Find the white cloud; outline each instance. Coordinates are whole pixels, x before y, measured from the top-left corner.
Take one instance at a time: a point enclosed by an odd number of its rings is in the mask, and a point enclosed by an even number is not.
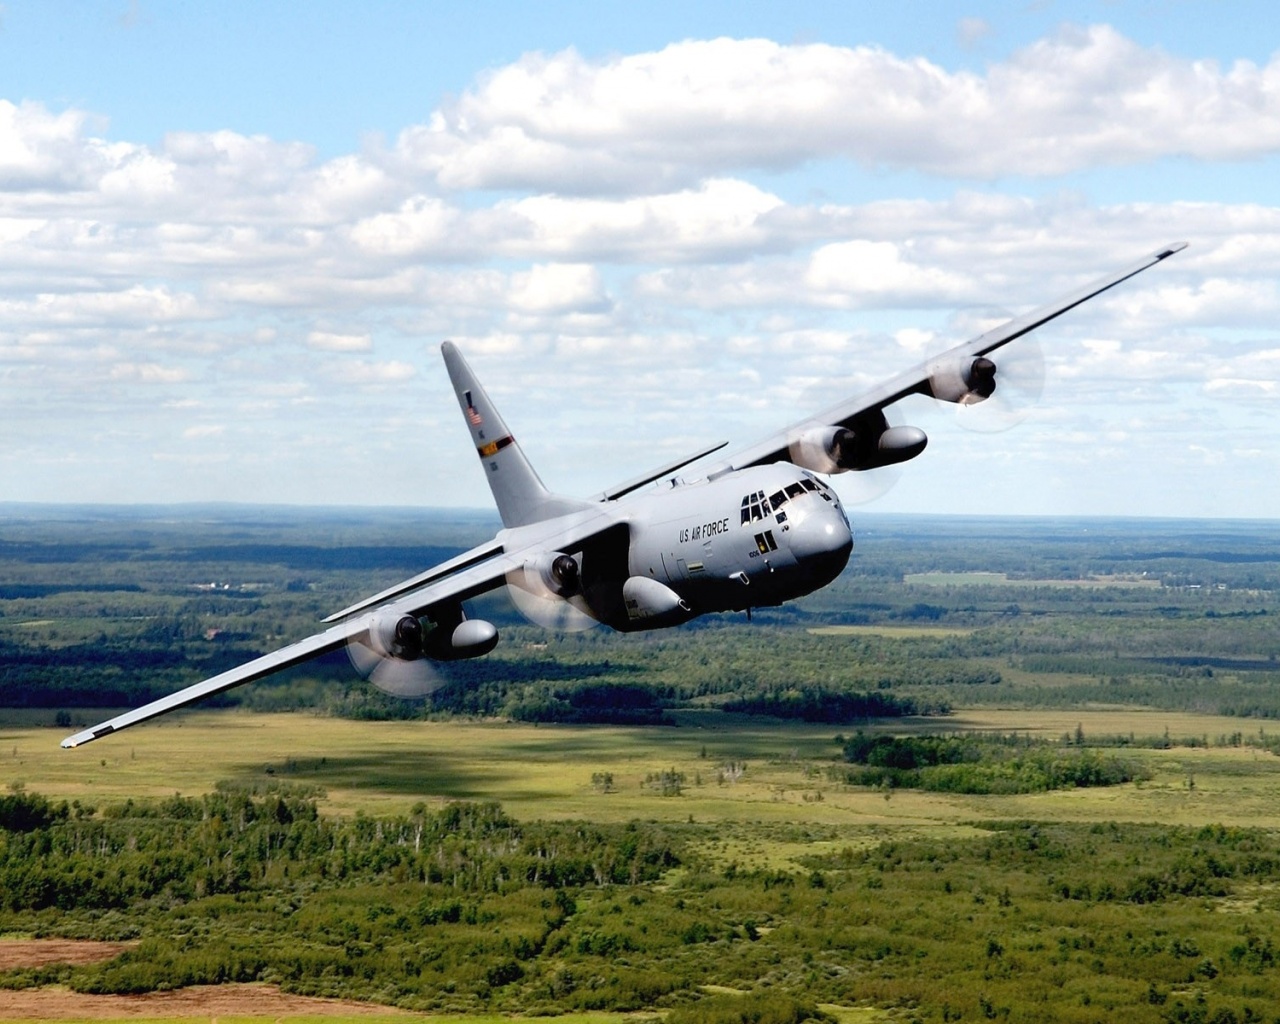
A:
[[[768,223],[769,215],[786,207],[781,199],[741,180],[711,179],[690,190],[619,200],[579,199],[542,195],[500,204],[493,216],[511,216],[528,227],[528,235],[514,237],[504,248],[509,252],[544,252],[587,253],[622,258],[660,259],[681,261],[751,251],[770,244],[786,231]]]
[[[979,179],[1018,175],[1057,175],[1085,168],[1180,156],[1208,159],[1246,159],[1280,150],[1280,54],[1263,67],[1241,60],[1224,70],[1211,61],[1193,61],[1141,46],[1106,26],[1068,27],[978,74],[950,71],[921,58],[903,58],[874,47],[843,48],[820,44],[784,45],[761,39],[685,41],[654,52],[590,61],[571,49],[553,55],[531,54],[493,72],[423,125],[405,130],[396,144],[399,155],[448,189],[517,188],[581,194],[621,190],[655,191],[733,168],[789,168],[811,160],[842,156],[871,167],[890,166]]]
[[[208,438],[221,436],[225,431],[225,425],[217,424],[208,424],[188,428],[183,431],[181,436],[185,440],[200,440]]]
[[[320,331],[311,331],[307,337],[307,345],[312,348],[324,351],[337,352],[359,352],[372,350],[373,345],[372,338],[369,334],[342,334]]]
[[[0,300],[0,321],[25,327],[95,325],[141,325],[198,319],[210,315],[192,295],[173,292],[167,288],[136,284],[118,291],[108,292],[89,292],[45,293],[18,300]]]
[[[381,213],[362,219],[351,229],[351,236],[356,245],[366,251],[394,256],[404,256],[424,253],[444,247],[455,233],[460,230],[461,212],[434,197],[416,196],[407,200],[394,213]]]
[[[328,368],[328,374],[333,381],[362,386],[396,384],[412,378],[416,373],[415,366],[401,361],[374,362],[355,360],[354,361],[330,364]]]
[[[1187,61],[1097,28],[1067,29],[975,74],[876,49],[719,39],[591,61],[571,52],[527,56],[488,75],[393,144],[320,161],[309,144],[233,132],[172,132],[155,146],[111,140],[90,114],[0,101],[0,384],[12,424],[55,422],[74,439],[128,426],[153,452],[218,434],[189,410],[231,410],[281,462],[272,487],[315,477],[308,460],[334,437],[400,436],[450,406],[435,344],[457,338],[499,392],[516,393],[521,435],[554,448],[567,431],[644,463],[647,456],[780,425],[816,394],[824,402],[884,377],[1178,237],[1192,241],[1189,251],[1064,318],[1044,333],[1051,388],[1032,442],[993,446],[1027,461],[1123,459],[1126,445],[1183,459],[1217,412],[1273,402],[1280,389],[1275,323],[1280,312],[1280,209],[1260,202],[1091,202],[1087,192],[972,188],[972,178],[1057,174],[1180,155],[1206,161],[1275,153],[1277,57],[1265,66]],[[923,199],[912,175],[877,179],[878,201],[830,201],[822,188],[850,163],[925,171],[970,183]],[[599,466],[578,460],[563,468],[573,488]],[[1252,451],[1264,442],[1243,431],[1221,442]],[[796,168],[818,160],[797,176],[764,177],[755,170]],[[456,500],[487,503],[479,484]],[[220,483],[231,498],[241,479]]]
[[[900,247],[892,242],[857,241],[827,244],[815,252],[805,273],[805,282],[814,292],[826,294],[831,302],[842,305],[891,304],[910,304],[921,299],[931,302],[953,302],[968,291],[970,283],[960,274],[917,264],[903,258]]]
[[[27,101],[17,104],[0,98],[0,187],[7,191],[65,190],[86,186],[108,163],[102,144],[84,139],[89,117],[83,112],[71,109],[55,116],[40,104]]]
[[[547,313],[603,309],[608,303],[599,274],[592,266],[580,264],[537,264],[527,272],[514,275],[511,283],[510,302],[514,308],[530,313]]]
[[[177,367],[168,367],[155,363],[120,362],[111,367],[108,374],[109,378],[115,381],[122,381],[145,384],[174,384],[186,382],[191,378],[187,370]]]

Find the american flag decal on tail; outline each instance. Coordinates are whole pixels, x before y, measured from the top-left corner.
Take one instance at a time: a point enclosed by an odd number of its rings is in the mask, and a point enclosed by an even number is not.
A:
[[[469,389],[464,395],[466,406],[466,416],[470,424],[475,427],[479,427],[483,425],[483,419],[481,415],[474,405],[472,398],[472,393]]]

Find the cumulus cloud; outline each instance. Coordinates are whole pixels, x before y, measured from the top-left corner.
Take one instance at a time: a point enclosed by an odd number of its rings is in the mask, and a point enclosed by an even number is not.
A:
[[[90,118],[82,111],[70,110],[54,115],[40,104],[27,101],[17,104],[0,98],[0,187],[7,191],[66,190],[85,186],[110,166],[111,160],[103,143],[86,139],[85,134]]]
[[[336,433],[364,439],[420,422],[449,397],[434,344],[451,336],[531,402],[520,436],[592,433],[590,444],[637,457],[741,432],[797,412],[811,388],[856,390],[1178,237],[1192,240],[1189,251],[1053,326],[1049,374],[1071,401],[1042,415],[1079,435],[1078,452],[1095,451],[1099,436],[1196,432],[1196,422],[1107,422],[1107,405],[1146,411],[1174,391],[1181,401],[1263,403],[1280,399],[1274,325],[1280,312],[1280,209],[1257,202],[1094,202],[1069,190],[1031,195],[974,180],[1053,174],[1177,156],[1229,161],[1276,152],[1279,56],[1264,66],[1187,61],[1099,28],[1063,30],[976,74],[877,49],[723,39],[675,44],[658,51],[589,60],[573,52],[528,55],[489,74],[389,145],[320,161],[308,143],[230,132],[170,132],[155,146],[109,139],[105,122],[87,113],[0,100],[0,358],[10,417],[25,424],[50,405],[78,411],[72,433],[86,436],[125,421],[161,440],[215,438],[219,425],[192,425],[190,409],[231,409],[266,441],[304,434],[321,451]],[[957,183],[921,199],[908,175],[897,198],[838,202],[757,170],[794,168],[812,161],[919,170]],[[1102,425],[1080,429],[1086,410]]]
[[[1264,66],[1241,60],[1224,69],[1211,61],[1183,59],[1133,42],[1107,26],[1067,27],[978,75],[872,47],[844,48],[820,44],[786,45],[760,39],[685,41],[654,52],[591,61],[573,51],[530,55],[491,73],[476,87],[437,111],[430,123],[404,130],[397,143],[397,154],[447,189],[520,189],[579,194],[623,190],[656,191],[733,168],[781,168],[836,156],[872,167],[903,167],[949,176],[989,179],[1012,175],[1059,175],[1086,167],[1125,164],[1172,156],[1244,160],[1280,149],[1280,55]]]
[[[900,247],[891,242],[855,241],[827,244],[813,254],[805,274],[805,281],[813,291],[829,295],[830,301],[840,304],[858,305],[867,296],[873,296],[881,302],[909,305],[923,297],[933,301],[953,301],[966,293],[969,283],[961,274],[918,264],[904,257]]]
[[[24,299],[0,301],[0,319],[11,325],[39,326],[125,325],[154,324],[159,322],[197,319],[206,314],[198,301],[190,294],[176,293],[165,287],[134,284],[117,291],[43,293]]]
[[[597,310],[607,306],[607,301],[598,272],[592,266],[579,264],[541,264],[533,266],[528,272],[515,275],[510,292],[510,302],[516,308],[527,312],[540,313],[574,310]]]

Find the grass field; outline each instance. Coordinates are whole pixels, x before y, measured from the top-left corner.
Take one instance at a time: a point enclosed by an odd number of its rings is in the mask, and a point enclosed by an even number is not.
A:
[[[834,625],[810,628],[805,632],[817,636],[840,637],[875,636],[899,639],[905,638],[936,637],[942,638],[971,635],[975,629],[963,627],[872,625]]]
[[[994,585],[1033,588],[1038,587],[1061,588],[1107,588],[1112,587],[1160,589],[1163,585],[1160,579],[1125,575],[1093,575],[1076,579],[1033,579],[1011,578],[1005,573],[979,571],[975,572],[933,572],[904,574],[903,583],[910,585],[937,586],[971,586]]]
[[[1150,782],[1018,796],[967,796],[911,791],[882,792],[853,788],[828,779],[826,770],[838,754],[833,727],[711,713],[681,712],[678,727],[580,727],[481,722],[361,722],[299,714],[254,714],[236,711],[198,711],[143,726],[73,751],[58,747],[63,731],[28,724],[0,726],[0,783],[82,802],[208,792],[221,780],[249,781],[273,778],[320,786],[327,792],[320,806],[335,814],[403,812],[421,800],[434,807],[452,800],[495,800],[516,818],[724,822],[737,824],[803,822],[853,829],[893,827],[930,830],[960,827],[975,819],[1019,818],[1237,824],[1280,827],[1280,759],[1251,747],[1211,745],[1241,729],[1259,730],[1235,718],[1124,708],[1095,708],[1070,711],[966,710],[946,718],[895,722],[892,731],[948,730],[1037,734],[1055,738],[1081,727],[1086,736],[1193,737],[1209,740],[1210,747],[1129,750],[1126,756],[1143,759],[1155,772]],[[682,794],[668,797],[644,785],[647,775],[673,769],[685,776]],[[592,782],[607,773],[612,776],[611,792]]]
[[[829,774],[839,752],[830,727],[704,712],[678,712],[676,727],[524,726],[499,721],[363,722],[301,714],[196,711],[149,724],[72,751],[57,746],[65,731],[38,724],[38,713],[13,714],[0,721],[0,784],[94,804],[137,796],[196,795],[223,781],[281,780],[320,786],[322,811],[342,815],[403,813],[420,801],[436,808],[452,800],[496,800],[515,818],[712,823],[718,826],[697,842],[701,862],[715,869],[780,871],[804,879],[821,858],[837,859],[891,841],[985,841],[993,819],[1280,827],[1280,758],[1259,749],[1219,742],[1249,725],[1235,718],[1101,706],[1071,711],[967,709],[946,718],[895,721],[878,727],[893,732],[961,731],[1063,735],[1193,738],[1210,745],[1126,749],[1125,755],[1150,765],[1153,777],[1143,783],[1012,796],[979,796],[850,787]],[[360,1009],[296,1010],[284,1004],[263,1015],[251,1004],[217,1002],[229,993],[220,985],[204,994],[183,989],[194,1002],[133,1004],[46,988],[13,994],[27,1001],[11,1011],[0,995],[0,1021],[165,1019],[191,1024],[196,1021],[371,1021]],[[1272,891],[1240,886],[1238,913],[1265,928],[1276,903]],[[546,1018],[556,1024],[623,1024],[657,1017],[605,1013]],[[865,1006],[827,1009],[843,1024],[900,1019]],[[664,797],[645,777],[664,770],[684,774],[681,795]],[[433,1023],[488,1024],[499,1017],[432,1017]],[[662,888],[692,884],[680,867],[666,877]],[[1210,913],[1190,900],[1179,914]],[[377,1021],[404,1021],[409,1015],[382,1014]],[[606,773],[613,779],[608,792],[598,782]]]

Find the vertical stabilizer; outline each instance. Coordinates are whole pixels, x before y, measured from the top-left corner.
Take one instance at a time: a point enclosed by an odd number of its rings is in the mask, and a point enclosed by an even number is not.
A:
[[[547,490],[469,366],[455,345],[447,341],[442,344],[442,354],[468,428],[505,527],[522,526],[589,507],[588,503],[554,495]]]

